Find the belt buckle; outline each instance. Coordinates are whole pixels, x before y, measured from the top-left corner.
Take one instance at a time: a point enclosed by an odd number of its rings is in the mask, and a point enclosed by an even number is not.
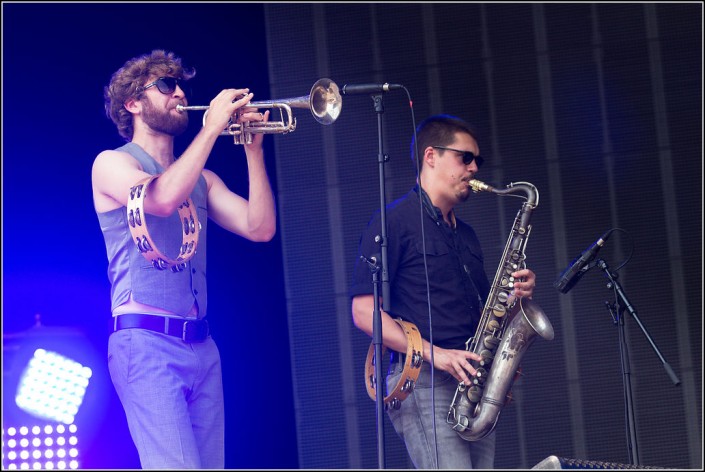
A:
[[[208,326],[208,322],[205,320],[195,320],[191,321],[185,321],[183,325],[182,340],[189,343],[194,342],[202,342],[207,338],[209,330]]]

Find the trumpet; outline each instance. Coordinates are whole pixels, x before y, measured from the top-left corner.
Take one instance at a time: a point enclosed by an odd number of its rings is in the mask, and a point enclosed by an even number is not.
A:
[[[296,119],[293,115],[292,108],[309,108],[315,120],[324,125],[330,125],[337,119],[341,112],[342,100],[338,87],[331,79],[323,78],[315,82],[307,96],[275,100],[251,102],[236,111],[226,128],[221,132],[219,136],[233,136],[235,144],[252,144],[253,134],[285,134],[296,130]],[[280,120],[264,122],[239,122],[240,115],[245,108],[276,108],[279,112]],[[189,111],[205,111],[203,118],[203,126],[205,126],[209,106],[189,106],[177,105],[176,109],[180,112]]]

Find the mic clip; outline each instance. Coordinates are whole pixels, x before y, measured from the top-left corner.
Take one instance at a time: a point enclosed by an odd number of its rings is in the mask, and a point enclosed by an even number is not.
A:
[[[373,256],[370,258],[365,257],[364,255],[360,255],[360,259],[366,262],[370,268],[373,272],[377,272],[380,268],[379,266],[377,257]]]

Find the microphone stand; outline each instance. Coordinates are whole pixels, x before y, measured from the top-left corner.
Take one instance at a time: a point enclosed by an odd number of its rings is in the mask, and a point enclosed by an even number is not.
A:
[[[620,354],[625,396],[626,420],[629,459],[631,464],[638,465],[639,459],[634,410],[631,386],[631,376],[627,345],[624,333],[624,311],[627,310],[637,323],[661,361],[666,371],[674,384],[679,385],[680,381],[671,367],[665,359],[637,315],[636,311],[629,301],[617,279],[617,274],[611,273],[607,264],[604,260],[600,259],[595,263],[605,274],[608,279],[607,288],[614,290],[618,297],[614,305],[606,301],[605,303],[619,329],[619,338]]]
[[[385,469],[384,449],[384,393],[386,381],[382,371],[382,353],[383,341],[381,315],[379,299],[379,272],[381,271],[383,309],[388,312],[390,303],[389,288],[388,259],[387,251],[388,243],[387,239],[385,173],[385,164],[389,158],[384,154],[382,116],[384,112],[382,94],[373,94],[374,109],[377,114],[378,134],[378,155],[380,198],[381,233],[375,238],[381,247],[381,267],[376,265],[373,269],[374,299],[373,322],[373,340],[375,360],[376,398],[377,439],[378,459],[378,469]]]
[[[373,311],[373,338],[374,354],[375,396],[377,432],[378,469],[384,469],[384,430],[383,426],[384,410],[384,388],[386,384],[386,380],[382,377],[382,332],[381,315],[379,301],[379,274],[381,267],[374,256],[371,260],[361,256],[368,264],[372,273],[373,283],[374,308]]]

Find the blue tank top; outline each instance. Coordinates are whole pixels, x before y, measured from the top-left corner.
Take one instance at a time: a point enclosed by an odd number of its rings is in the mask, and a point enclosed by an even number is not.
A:
[[[108,277],[111,284],[111,311],[129,300],[131,294],[134,301],[167,310],[183,316],[188,314],[195,301],[198,307],[198,318],[204,318],[207,312],[206,260],[207,214],[207,184],[202,174],[190,196],[197,209],[198,220],[201,226],[196,254],[187,262],[184,271],[176,272],[156,269],[139,251],[132,239],[127,220],[127,208],[123,207],[97,214],[105,241],[108,260]],[[177,212],[165,218],[149,215],[145,215],[151,237],[161,252],[171,259],[176,259],[182,241],[181,222]],[[131,154],[141,165],[143,170],[151,175],[163,173],[164,168],[139,146],[133,143],[129,143],[115,150]]]

